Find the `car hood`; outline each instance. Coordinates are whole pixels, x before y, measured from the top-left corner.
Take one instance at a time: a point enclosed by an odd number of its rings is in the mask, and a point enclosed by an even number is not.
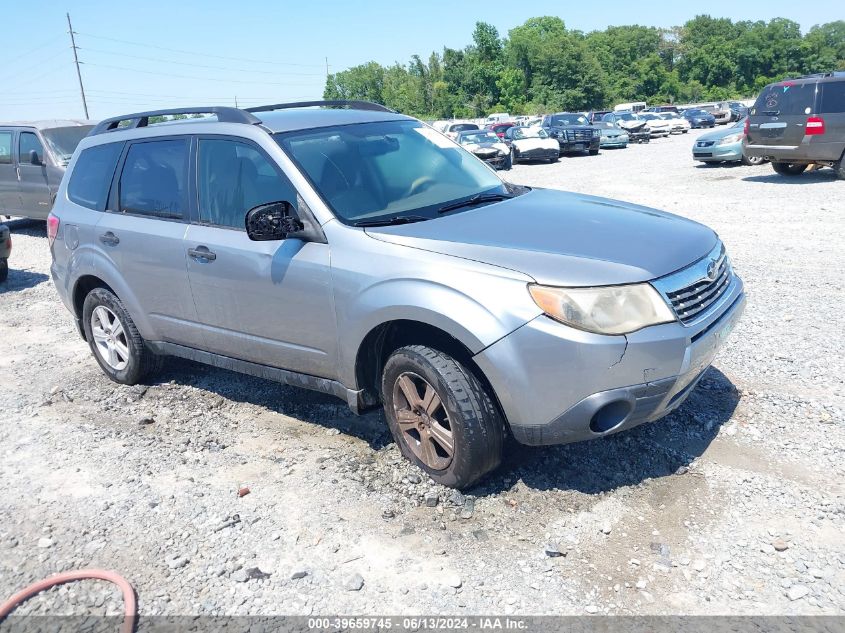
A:
[[[705,256],[716,244],[717,236],[711,229],[678,216],[633,204],[591,196],[552,190],[536,189],[516,198],[418,223],[367,229],[367,233],[373,238],[397,244],[481,262],[521,272],[543,284],[565,286],[615,285],[651,280],[676,271]]]
[[[734,134],[738,134],[743,132],[743,128],[734,128],[729,126],[727,127],[718,129],[701,135],[696,138],[696,141],[715,141]]]

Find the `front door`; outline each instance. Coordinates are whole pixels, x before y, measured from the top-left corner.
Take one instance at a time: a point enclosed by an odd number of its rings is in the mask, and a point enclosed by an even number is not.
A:
[[[25,131],[19,132],[18,149],[19,192],[23,214],[30,218],[45,219],[49,213],[52,205],[45,154],[43,146],[36,133]],[[31,159],[31,152],[35,152],[37,164],[33,163]]]
[[[245,141],[216,137],[199,139],[197,152],[198,222],[189,227],[185,239],[189,278],[198,317],[206,327],[203,349],[227,356],[316,376],[332,378],[335,373],[336,327],[330,271],[329,245],[292,239],[256,243],[245,232],[245,215],[249,209],[263,203],[286,201],[297,207],[297,195],[292,185],[271,159],[256,146]]]
[[[20,204],[18,189],[18,177],[17,168],[13,156],[13,149],[14,131],[9,129],[0,129],[0,213],[8,215],[17,215]]]

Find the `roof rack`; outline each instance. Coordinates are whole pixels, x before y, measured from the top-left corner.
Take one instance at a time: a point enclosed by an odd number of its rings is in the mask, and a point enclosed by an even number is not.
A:
[[[838,70],[836,71],[823,72],[817,73],[813,73],[805,75],[800,76],[792,79],[805,79],[820,78],[837,77],[841,77],[845,76],[845,70]],[[787,79],[783,81],[788,81],[791,79]]]
[[[246,108],[246,112],[264,112],[295,108],[319,106],[328,107],[346,106],[352,109],[395,113],[395,111],[383,105],[367,101],[355,100],[319,100],[317,101],[309,101],[288,103],[284,103]]]
[[[260,119],[246,111],[241,109],[230,107],[213,106],[211,107],[204,107],[165,109],[124,115],[103,120],[90,132],[89,136],[97,135],[118,129],[122,130],[148,126],[150,117],[186,114],[212,114],[216,115],[218,122],[241,123],[254,125],[260,123]],[[126,125],[120,127],[120,122],[130,122]]]

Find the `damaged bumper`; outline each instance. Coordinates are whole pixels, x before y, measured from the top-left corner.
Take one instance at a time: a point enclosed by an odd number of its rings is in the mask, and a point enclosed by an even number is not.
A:
[[[743,311],[746,301],[741,280],[737,278],[710,316],[692,328],[676,323],[654,326],[623,336],[606,336],[580,331],[541,316],[477,354],[474,359],[490,382],[501,404],[515,439],[524,444],[541,445],[569,443],[608,435],[664,416],[682,404],[710,364]]]

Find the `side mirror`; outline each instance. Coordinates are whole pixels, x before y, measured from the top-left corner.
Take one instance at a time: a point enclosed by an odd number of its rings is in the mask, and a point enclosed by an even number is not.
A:
[[[295,216],[291,203],[281,201],[258,205],[247,212],[245,220],[247,234],[252,241],[271,241],[285,239],[289,233],[294,233],[303,230],[303,223]]]
[[[41,166],[42,162],[38,155],[37,150],[29,150],[29,161],[31,165]]]

